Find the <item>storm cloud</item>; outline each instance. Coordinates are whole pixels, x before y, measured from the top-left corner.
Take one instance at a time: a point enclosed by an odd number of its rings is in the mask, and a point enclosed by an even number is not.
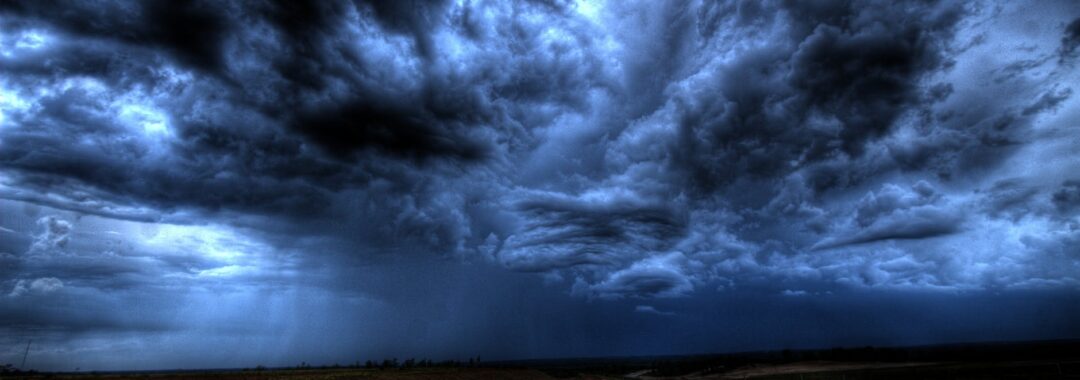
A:
[[[377,303],[387,315],[414,310],[388,300],[422,293],[389,278],[421,279],[406,268],[430,265],[432,285],[472,272],[507,290],[540,281],[538,294],[580,302],[620,305],[642,317],[676,318],[694,313],[669,302],[699,302],[712,292],[809,298],[847,292],[1039,290],[1071,295],[1080,285],[1080,183],[1075,90],[1080,8],[1070,1],[1025,3],[836,1],[686,2],[525,1],[343,2],[8,2],[0,3],[0,281],[2,320],[27,331],[49,331],[58,340],[122,327],[159,333],[193,328],[186,321],[128,320],[96,305],[83,314],[61,317],[61,310],[101,303],[159,305],[169,295],[198,302],[218,292],[255,297],[270,289],[321,296],[282,304],[305,304],[338,298]],[[55,303],[56,308],[12,306],[33,298]],[[437,315],[460,309],[438,305]]]

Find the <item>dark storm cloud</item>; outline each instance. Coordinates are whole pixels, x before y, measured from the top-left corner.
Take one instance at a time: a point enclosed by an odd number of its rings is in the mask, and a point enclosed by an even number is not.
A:
[[[487,150],[482,143],[472,141],[466,136],[443,136],[429,126],[437,125],[434,119],[425,115],[417,115],[415,110],[395,110],[390,107],[370,107],[365,104],[347,104],[335,109],[315,109],[300,117],[295,122],[299,129],[335,155],[343,155],[370,145],[377,146],[394,154],[424,158],[428,156],[449,156],[464,159],[481,159],[487,154]]]
[[[525,207],[517,210],[523,226],[502,245],[501,258],[512,267],[540,271],[577,267],[593,269],[574,275],[590,289],[578,293],[617,296],[679,294],[694,289],[694,279],[714,278],[710,267],[762,244],[784,246],[787,251],[808,249],[817,240],[839,245],[938,236],[956,231],[959,220],[951,211],[901,210],[859,230],[836,230],[836,236],[798,238],[793,242],[775,236],[794,235],[772,211],[763,209],[777,193],[776,180],[792,176],[812,191],[793,205],[822,219],[831,211],[807,204],[820,194],[857,187],[895,164],[867,147],[888,135],[900,118],[937,101],[921,87],[922,80],[946,67],[946,49],[964,9],[956,5],[875,7],[867,4],[831,3],[819,7],[794,4],[767,4],[764,11],[741,7],[735,16],[725,16],[722,9],[665,3],[655,5],[648,15],[616,22],[625,30],[654,29],[662,41],[628,38],[624,61],[630,63],[626,88],[637,95],[627,99],[629,118],[614,123],[606,155],[611,161],[595,188],[571,201],[594,205],[588,214],[550,208]],[[682,215],[677,223],[634,220],[620,207],[610,207],[604,197],[629,199],[669,215]],[[716,55],[729,39],[746,38],[769,29],[780,30],[781,39],[744,49],[728,60]],[[733,208],[746,214],[740,227],[736,216],[704,225],[690,225],[687,217],[694,209]],[[687,256],[661,268],[641,267],[649,260],[681,252]],[[724,23],[743,25],[748,30],[724,34],[717,32]],[[596,172],[583,168],[578,175],[597,176]],[[649,99],[663,89],[663,97]],[[727,233],[727,238],[705,238]]]
[[[886,134],[900,115],[922,103],[922,93],[918,84],[922,77],[943,66],[943,48],[961,14],[961,7],[945,4],[932,7],[918,7],[902,4],[885,7],[864,6],[858,3],[835,3],[796,4],[779,9],[790,23],[790,40],[747,52],[715,74],[715,81],[679,112],[681,140],[674,153],[682,167],[689,171],[693,183],[709,190],[744,175],[773,176],[788,174],[795,166],[806,166],[849,157],[860,158],[867,143]],[[845,175],[834,169],[812,171],[809,180],[817,191],[852,184],[836,177]]]
[[[900,113],[917,101],[921,95],[916,83],[924,74],[941,66],[944,46],[961,14],[961,7],[953,5],[919,8],[902,5],[897,8],[868,7],[861,9],[845,9],[842,5],[833,10],[816,9],[808,12],[826,20],[815,26],[813,32],[799,43],[798,49],[791,58],[792,67],[786,79],[802,96],[810,111],[834,116],[841,123],[840,146],[846,153],[858,155],[864,141],[881,136],[888,131]],[[795,20],[803,19],[805,10],[798,9],[790,16]]]
[[[693,289],[692,276],[684,272],[682,268],[686,261],[682,254],[675,253],[661,256],[656,256],[634,263],[628,268],[613,272],[605,279],[585,290],[591,294],[604,298],[621,297],[675,297],[684,295]],[[584,291],[579,287],[574,291]]]
[[[420,159],[444,157],[466,160],[483,159],[492,148],[486,138],[471,131],[492,122],[493,113],[483,94],[470,86],[454,82],[454,78],[447,78],[433,66],[432,32],[446,24],[445,6],[434,3],[376,3],[354,6],[339,4],[301,4],[281,2],[268,7],[269,22],[280,28],[285,37],[276,50],[267,52],[271,63],[270,69],[283,80],[269,97],[258,99],[265,112],[283,118],[288,126],[336,156],[346,156],[359,150],[373,149],[383,153]],[[413,43],[400,52],[413,57],[396,56],[389,59],[415,59],[426,68],[418,69],[417,77],[409,78],[417,88],[407,93],[392,93],[372,75],[386,75],[365,53],[350,45],[348,19],[352,11],[373,17],[391,35],[407,35]],[[309,96],[339,85],[348,85],[348,91],[314,104],[304,102]],[[296,109],[281,109],[285,103]]]
[[[1055,109],[1060,104],[1072,95],[1072,90],[1069,88],[1064,88],[1056,91],[1052,90],[1043,94],[1030,105],[1023,109],[1021,114],[1024,116],[1028,116],[1041,113],[1046,111]]]
[[[513,18],[507,26],[478,25],[467,10],[451,10],[444,4],[427,3],[422,7],[358,4],[231,4],[191,3],[105,4],[97,17],[81,17],[79,12],[46,12],[41,3],[13,3],[6,7],[5,20],[34,27],[51,38],[47,47],[3,60],[22,96],[29,96],[28,87],[60,87],[38,99],[43,108],[13,113],[9,119],[39,128],[6,131],[3,164],[25,188],[65,194],[89,193],[101,213],[136,203],[169,213],[191,207],[211,212],[230,211],[281,214],[290,216],[320,215],[330,207],[333,192],[366,187],[371,180],[408,181],[435,173],[458,175],[457,165],[476,161],[502,163],[504,150],[527,143],[519,129],[524,119],[535,118],[530,110],[513,106],[513,101],[560,107],[575,101],[597,66],[586,56],[561,57],[561,51],[589,41],[547,41],[530,21]],[[430,40],[441,31],[453,36],[467,31],[466,43],[495,46],[467,65],[433,53]],[[60,202],[20,193],[7,196],[92,212],[95,206],[70,199]],[[125,137],[154,122],[169,133],[144,139]],[[543,5],[518,4],[505,11],[540,15],[552,9]],[[89,143],[75,146],[62,143],[72,132],[86,137]],[[125,95],[137,109],[130,112],[114,97],[101,94]],[[200,33],[189,34],[167,22],[183,22]],[[174,13],[182,16],[163,23],[157,16]],[[574,33],[574,19],[557,20]],[[156,153],[146,144],[156,138],[161,140]],[[155,217],[127,210],[142,221]],[[127,111],[130,126],[118,123]],[[401,158],[417,165],[393,163]],[[140,66],[149,63],[161,66],[149,69]],[[189,44],[205,38],[209,44]]]
[[[1051,38],[1025,38],[1013,23],[980,4],[892,2],[629,3],[279,2],[187,2],[74,4],[61,12],[41,2],[6,2],[0,11],[3,82],[0,162],[3,198],[133,222],[216,223],[240,228],[277,249],[309,252],[304,265],[315,267],[380,253],[444,253],[470,262],[491,261],[513,271],[538,272],[590,298],[678,297],[699,289],[789,279],[793,293],[801,286],[830,287],[873,270],[877,280],[855,283],[886,286],[918,282],[911,268],[933,272],[935,286],[969,285],[980,282],[943,258],[947,243],[992,230],[1002,219],[1046,218],[1067,194],[1008,165],[1013,155],[1037,153],[1045,122],[1074,108],[1069,72],[1051,57],[1073,53],[1075,21]],[[241,263],[177,256],[155,260],[158,270],[208,276],[251,271]],[[889,266],[867,255],[883,247],[897,250]],[[1017,49],[1015,55],[992,53],[992,43]],[[1070,237],[1039,234],[1039,241],[1066,241]],[[928,258],[907,250],[928,250]],[[51,277],[35,269],[32,278]]]
[[[817,249],[834,247],[851,244],[859,244],[892,239],[922,239],[958,232],[962,219],[961,213],[947,206],[940,205],[940,196],[927,182],[917,182],[910,191],[894,185],[887,185],[877,192],[870,192],[856,204],[851,233],[845,236],[830,238],[815,245]]]
[[[568,268],[583,265],[597,265],[602,266],[628,263],[654,252],[662,252],[668,249],[685,234],[686,218],[661,205],[641,205],[625,203],[599,204],[563,199],[534,199],[517,204],[519,215],[524,215],[528,223],[507,242],[502,260],[509,267],[521,270],[547,270]]]
[[[1064,213],[1069,212],[1073,212],[1080,209],[1080,181],[1076,180],[1067,180],[1061,184],[1061,187],[1052,194],[1052,202],[1057,209]]]
[[[1070,22],[1065,28],[1064,35],[1061,40],[1060,54],[1063,59],[1073,55],[1080,43],[1080,17]]]
[[[196,1],[155,1],[140,3],[106,2],[94,3],[69,3],[64,5],[62,10],[55,9],[55,5],[29,1],[12,1],[3,3],[0,13],[14,17],[20,22],[41,23],[73,35],[94,38],[153,49],[161,49],[186,65],[213,72],[219,69],[222,63],[221,47],[230,27],[223,15],[229,9],[218,9],[207,3]]]
[[[986,192],[987,211],[989,215],[998,216],[1003,214],[1014,218],[1018,218],[1032,211],[1030,204],[1034,198],[1038,195],[1039,189],[1024,183],[1022,179],[1015,178],[997,181]]]
[[[288,12],[276,5],[263,9],[215,9],[205,12],[211,4],[110,4],[97,22],[76,13],[43,12],[39,3],[12,3],[5,14],[53,33],[67,33],[71,36],[49,34],[58,42],[32,54],[4,62],[24,85],[43,81],[61,89],[38,99],[41,108],[12,118],[37,128],[7,131],[3,163],[29,191],[7,196],[89,212],[146,220],[162,217],[133,210],[112,211],[128,206],[147,206],[166,215],[190,206],[210,212],[231,211],[283,214],[291,218],[323,214],[331,201],[330,193],[361,185],[389,169],[373,159],[366,169],[353,167],[337,161],[345,154],[372,147],[379,154],[470,159],[483,157],[484,143],[460,142],[464,136],[452,131],[468,129],[476,119],[448,104],[434,104],[439,116],[405,106],[417,98],[386,100],[398,97],[371,92],[348,95],[327,105],[307,105],[285,100],[311,98],[308,88],[319,90],[327,84],[287,77],[302,70],[290,67],[276,67],[278,77],[298,80],[280,84],[267,96],[265,85],[278,82],[234,84],[249,78],[236,78],[229,69],[234,59],[219,60],[227,43],[244,39],[242,32],[205,17],[262,17],[262,13]],[[294,64],[339,65],[338,72],[353,76],[356,68],[338,64],[333,45],[326,50],[299,54],[291,49],[256,52],[275,65],[296,55],[309,61]],[[284,27],[286,39],[326,40],[343,25],[344,9],[324,11],[325,29],[304,32]],[[57,201],[35,195],[46,189],[65,197],[75,193],[94,194],[87,199]],[[217,76],[189,80],[175,76],[187,68],[215,71]],[[163,132],[145,139],[126,137],[151,123]],[[165,13],[171,22],[183,22],[201,32],[192,34],[156,19]],[[173,63],[153,55],[159,47],[178,56]],[[83,135],[89,144],[72,145],[64,143],[71,134]],[[306,141],[334,154],[328,157],[303,145]],[[132,68],[150,61],[164,65],[157,69]],[[128,92],[128,104],[119,104],[112,95]],[[237,101],[246,97],[262,103],[252,107]],[[315,67],[321,79],[334,74]],[[89,79],[71,84],[79,75],[89,75]],[[210,43],[189,44],[205,37]],[[222,28],[202,28],[207,22]],[[379,82],[358,85],[377,88]],[[292,47],[305,48],[301,41]]]

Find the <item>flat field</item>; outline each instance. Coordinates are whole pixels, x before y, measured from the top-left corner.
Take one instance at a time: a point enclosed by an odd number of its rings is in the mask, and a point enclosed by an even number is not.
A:
[[[618,369],[611,367],[596,370],[560,368],[447,368],[391,369],[386,370],[341,368],[329,369],[287,369],[252,371],[190,371],[139,373],[86,373],[22,374],[4,378],[23,379],[115,380],[177,380],[184,379],[207,380],[311,380],[377,379],[398,380],[444,379],[457,380],[488,379],[527,380],[562,379],[726,379],[798,380],[927,379],[1080,379],[1080,361],[1055,361],[919,363],[815,362],[776,364],[754,364],[728,370],[712,369],[676,375],[664,376],[649,368],[617,373]]]
[[[259,368],[253,369],[93,373],[21,373],[9,366],[0,371],[0,379],[135,380],[243,380],[428,379],[469,380],[476,379],[539,380],[544,379],[711,379],[816,380],[970,379],[1080,379],[1080,340],[1057,340],[1053,341],[998,343],[975,343],[906,347],[874,347],[771,351],[682,356],[588,358],[552,359],[486,362],[481,366],[450,361],[449,365],[419,366],[390,364],[380,368],[334,367]]]

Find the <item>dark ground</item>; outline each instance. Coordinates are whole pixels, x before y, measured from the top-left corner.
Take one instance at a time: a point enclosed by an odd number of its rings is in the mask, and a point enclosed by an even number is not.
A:
[[[379,368],[343,367],[249,369],[96,373],[27,373],[8,366],[0,376],[7,378],[46,379],[158,379],[162,380],[185,379],[255,380],[260,379],[531,379],[650,379],[665,378],[688,379],[794,379],[802,380],[917,379],[1080,379],[1080,340],[1017,343],[988,343],[911,347],[885,347],[839,348],[820,350],[793,350],[689,356],[567,359],[490,362],[478,364],[446,362],[423,367],[404,368],[404,361],[396,367]]]

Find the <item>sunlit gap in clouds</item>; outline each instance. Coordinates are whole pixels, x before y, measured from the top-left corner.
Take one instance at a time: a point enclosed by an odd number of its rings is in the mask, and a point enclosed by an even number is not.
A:
[[[14,91],[3,87],[1,80],[0,83],[0,127],[8,126],[13,124],[7,121],[9,113],[23,111],[29,107],[29,103],[20,98]]]
[[[12,32],[3,29],[0,33],[0,59],[6,60],[18,58],[23,55],[32,54],[37,50],[47,48],[52,39],[47,33],[36,30],[27,30]],[[8,114],[24,111],[30,107],[31,103],[21,98],[16,92],[5,85],[7,79],[0,75],[0,128],[10,123]]]
[[[190,268],[197,276],[229,277],[263,270],[272,249],[268,246],[254,241],[236,233],[228,227],[220,225],[197,226],[163,224],[159,225],[142,225],[138,227],[143,232],[136,236],[148,236],[137,243],[151,251],[161,255],[179,255],[196,254],[213,264],[208,268]]]
[[[167,135],[171,133],[168,124],[167,116],[162,112],[143,105],[133,104],[120,105],[120,119],[132,124],[133,126],[141,128],[142,132],[149,136],[158,135]]]
[[[256,275],[287,277],[294,275],[291,268],[295,263],[296,255],[279,250],[255,237],[246,234],[238,228],[220,224],[178,224],[130,221],[61,210],[19,201],[3,200],[4,209],[11,213],[3,221],[5,232],[36,242],[28,252],[7,252],[16,255],[37,255],[49,260],[62,260],[74,258],[117,262],[137,261],[146,268],[166,277],[197,281],[201,278],[236,278]],[[59,222],[62,228],[55,227]]]
[[[5,31],[0,31],[0,56],[7,58],[14,58],[21,54],[27,54],[39,49],[47,48],[53,37],[45,32],[36,30],[25,30],[12,33]]]

